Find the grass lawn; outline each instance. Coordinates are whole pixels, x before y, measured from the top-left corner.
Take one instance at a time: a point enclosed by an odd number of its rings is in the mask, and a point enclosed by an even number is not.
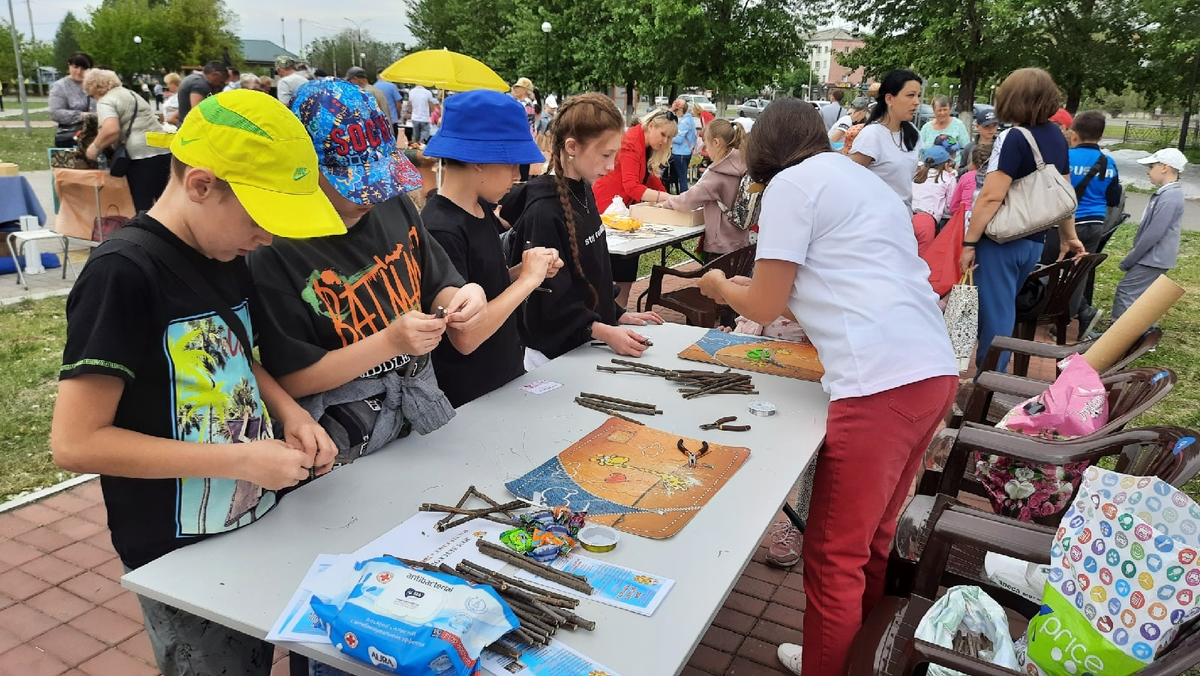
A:
[[[22,493],[52,485],[74,476],[57,468],[52,461],[48,442],[51,418],[56,396],[56,384],[65,338],[65,296],[0,307],[0,360],[5,366],[0,372],[0,391],[6,394],[0,398],[0,501],[7,500]]]
[[[26,135],[26,130],[22,128],[0,128],[0,161],[16,163],[21,171],[49,170],[49,165],[46,149],[53,146],[55,128],[32,128],[32,135]]]

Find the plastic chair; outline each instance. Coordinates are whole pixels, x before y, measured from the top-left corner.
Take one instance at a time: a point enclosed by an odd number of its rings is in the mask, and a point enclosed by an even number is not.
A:
[[[1013,337],[1032,341],[1040,324],[1054,323],[1057,328],[1057,344],[1065,345],[1067,338],[1067,330],[1073,318],[1070,307],[1072,297],[1079,286],[1085,283],[1095,268],[1107,258],[1107,254],[1089,254],[1082,257],[1066,260],[1036,270],[1027,278],[1025,285],[1045,278],[1047,287],[1039,302],[1025,312],[1018,314],[1013,333]],[[1013,358],[1015,372],[1027,373],[1029,356],[1017,354]]]
[[[1057,345],[1011,337],[995,337],[983,362],[982,371],[995,371],[1000,354],[1007,351],[1017,355],[1048,358],[1057,362],[1073,354],[1083,354],[1095,343],[1095,339],[1080,342],[1073,345]],[[1100,375],[1107,375],[1124,369],[1141,356],[1155,349],[1161,340],[1163,333],[1160,328],[1155,327],[1143,334],[1118,362]],[[1026,358],[1024,370],[1018,371],[1014,362],[1014,375],[1028,376],[1028,362]]]
[[[1107,457],[1116,457],[1116,471],[1137,476],[1156,476],[1179,488],[1200,471],[1200,445],[1194,441],[1200,433],[1190,429],[1166,426],[1149,427],[1067,441],[1048,441],[970,422],[959,432],[942,472],[936,474],[936,486],[924,476],[916,494],[899,518],[894,546],[889,561],[886,584],[890,593],[903,593],[912,587],[915,573],[914,563],[926,548],[931,525],[945,508],[959,503],[958,496],[974,479],[967,471],[976,453],[1000,456],[1033,464],[1063,465],[1083,461],[1094,464]],[[986,548],[956,548],[946,571],[960,583],[973,584],[983,578],[983,562]],[[1057,525],[1071,500],[1063,500],[1061,511],[1034,518],[1034,523],[1049,526]],[[1014,594],[1000,593],[1008,606],[1020,608],[1029,603]]]
[[[685,272],[659,265],[653,267],[647,290],[640,295],[637,302],[638,311],[642,311],[643,299],[647,311],[657,305],[682,313],[688,325],[712,328],[722,318],[732,320],[733,312],[730,307],[705,297],[695,285],[668,292],[663,291],[663,279],[668,276],[686,279],[699,279],[710,270],[721,270],[729,277],[748,275],[752,272],[757,245],[751,244],[732,252],[722,255],[696,270]]]
[[[887,596],[872,610],[852,643],[847,673],[851,676],[906,676],[925,672],[925,665],[935,664],[973,676],[1020,676],[1020,672],[997,666],[914,638],[917,625],[934,603],[940,587],[954,584],[945,574],[954,548],[980,548],[1037,563],[1048,563],[1055,530],[1049,527],[1026,524],[957,506],[950,506],[940,515],[932,526],[928,544],[918,564],[910,598]],[[1175,676],[1200,663],[1200,632],[1182,632],[1154,662],[1138,673],[1144,676]],[[1038,604],[1029,604],[1020,612],[1000,600],[1010,594],[986,581],[979,581],[978,585],[1008,611],[1011,635],[1016,638],[1023,634],[1028,622],[1041,609]]]
[[[74,277],[78,279],[78,273],[69,255],[69,238],[51,230],[42,228],[37,230],[17,231],[8,234],[7,243],[18,277],[17,281],[26,291],[30,288],[19,258],[23,255],[26,244],[32,241],[58,240],[62,247],[62,277],[65,281],[68,265]]]

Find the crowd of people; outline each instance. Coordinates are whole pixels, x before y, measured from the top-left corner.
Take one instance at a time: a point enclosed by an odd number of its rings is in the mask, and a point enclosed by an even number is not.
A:
[[[129,569],[210,536],[253,524],[290,488],[414,432],[432,434],[463,405],[592,340],[637,358],[650,343],[636,328],[663,318],[626,309],[637,266],[609,255],[601,213],[616,200],[705,213],[704,254],[715,257],[748,246],[751,232],[731,214],[748,177],[763,189],[754,276],[728,279],[717,270],[701,279],[700,291],[740,313],[739,327],[801,327],[820,354],[830,406],[825,440],[814,463],[801,553],[795,529],[783,527],[768,560],[779,567],[804,562],[804,646],[781,644],[779,660],[796,674],[842,674],[854,635],[882,596],[888,553],[900,510],[930,439],[954,400],[960,373],[923,254],[951,211],[968,211],[960,268],[976,270],[980,299],[979,355],[1014,327],[1016,290],[1039,260],[1091,251],[1095,226],[1119,188],[1115,167],[1098,149],[1103,117],[1082,112],[1063,130],[1050,120],[1059,112],[1059,90],[1045,71],[1015,70],[996,91],[996,111],[976,116],[973,140],[944,99],[934,99],[935,118],[920,130],[913,121],[924,88],[920,76],[898,69],[845,109],[840,89],[823,111],[795,98],[771,102],[749,131],[740,123],[708,118],[681,99],[628,125],[612,99],[597,92],[544,100],[524,77],[509,92],[471,91],[440,99],[419,84],[406,92],[355,67],[336,79],[284,60],[273,83],[211,62],[200,73],[164,78],[163,120],[110,72],[75,54],[68,75],[52,89],[53,114],[65,133],[94,111],[99,125],[95,152],[122,142],[130,157],[129,182],[139,211],[118,237],[98,247],[67,300],[68,331],[51,440],[55,461],[68,470],[100,474],[115,549]],[[204,673],[268,674],[271,645],[143,597],[141,602],[158,666],[170,676],[202,663]],[[1144,161],[1159,188],[1138,232],[1112,314],[1119,315],[1177,256],[1183,156],[1163,150]],[[1001,244],[983,236],[1012,185],[1032,173],[1041,160],[1084,188],[1076,216],[1060,222],[1051,246],[1044,231]],[[196,420],[205,401],[219,401],[243,420],[240,434],[216,435]],[[406,117],[424,155],[442,164],[441,185],[428,186],[403,152]],[[345,408],[374,400],[376,413],[350,430]],[[697,183],[686,179],[697,153],[710,163]],[[163,122],[179,128],[165,148],[158,139]],[[997,136],[997,118],[1015,126]],[[661,178],[674,165],[672,190]],[[419,213],[411,195],[427,196]],[[313,674],[337,673],[315,663]]]

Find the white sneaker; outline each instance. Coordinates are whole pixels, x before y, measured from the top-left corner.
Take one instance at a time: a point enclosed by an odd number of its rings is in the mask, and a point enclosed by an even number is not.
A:
[[[802,646],[795,644],[786,643],[780,645],[777,650],[777,656],[781,663],[789,670],[798,676],[801,674],[801,666]]]

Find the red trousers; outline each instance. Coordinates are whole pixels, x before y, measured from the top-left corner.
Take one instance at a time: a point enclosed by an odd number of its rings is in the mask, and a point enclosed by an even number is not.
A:
[[[955,376],[939,376],[868,396],[835,401],[830,404],[825,443],[818,455],[809,515],[803,540],[803,574],[808,606],[804,616],[802,673],[806,676],[839,676],[845,672],[851,641],[870,612],[882,597],[888,556],[900,510],[925,451],[954,398],[958,383]]]
[[[913,226],[918,246],[918,255],[925,259],[926,252],[933,243],[937,234],[937,220],[932,216],[923,212],[918,212],[913,214]]]

